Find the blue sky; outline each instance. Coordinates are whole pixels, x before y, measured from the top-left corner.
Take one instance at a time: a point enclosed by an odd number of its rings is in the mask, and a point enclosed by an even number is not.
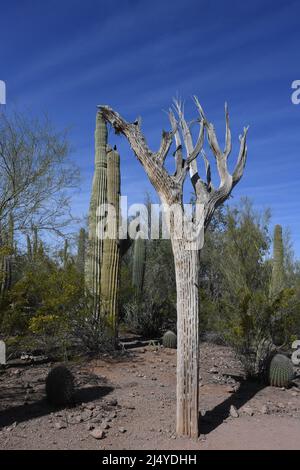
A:
[[[47,112],[58,127],[70,127],[70,137],[73,148],[72,158],[82,171],[82,185],[73,197],[73,209],[78,216],[87,214],[93,169],[93,139],[96,105],[108,103],[131,121],[141,114],[145,134],[151,147],[156,148],[159,144],[161,129],[170,127],[164,110],[168,109],[173,96],[179,95],[186,100],[186,114],[192,119],[194,111],[191,95],[197,94],[210,120],[215,123],[221,142],[224,134],[224,102],[228,101],[235,145],[230,159],[233,165],[238,151],[238,136],[244,125],[250,125],[248,140],[248,161],[243,179],[234,190],[232,202],[237,201],[242,194],[252,198],[257,208],[271,207],[274,222],[290,228],[297,256],[300,257],[300,186],[299,182],[300,160],[300,107],[291,103],[291,83],[300,77],[300,30],[299,25],[300,3],[296,1],[257,0],[249,2],[231,1],[175,0],[171,1],[121,0],[108,1],[96,0],[49,0],[45,2],[30,0],[12,0],[1,4],[0,29],[0,79],[7,82],[7,107],[18,106],[34,113]],[[135,159],[125,140],[110,133],[111,142],[117,144],[122,160],[122,193],[128,195],[130,203],[143,201],[145,191],[153,192],[143,170]]]

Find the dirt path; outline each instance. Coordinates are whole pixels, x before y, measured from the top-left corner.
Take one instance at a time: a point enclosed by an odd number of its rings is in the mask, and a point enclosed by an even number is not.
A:
[[[48,405],[44,398],[44,380],[50,366],[36,366],[7,369],[0,377],[0,448],[5,449],[150,449],[300,449],[300,392],[296,386],[286,391],[269,387],[262,388],[255,384],[243,383],[241,367],[228,348],[204,343],[201,347],[201,385],[200,392],[201,414],[201,434],[199,440],[193,441],[175,437],[176,351],[151,348],[137,350],[118,360],[109,357],[87,363],[72,366],[78,382],[77,405],[67,409],[55,410]],[[228,416],[231,404],[237,409],[239,416],[235,418]],[[104,434],[102,439],[96,439],[90,434],[101,428]]]

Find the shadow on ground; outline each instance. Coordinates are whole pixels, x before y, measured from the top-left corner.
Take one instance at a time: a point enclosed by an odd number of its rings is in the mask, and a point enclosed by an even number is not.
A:
[[[237,410],[244,406],[247,402],[251,400],[258,392],[265,388],[265,384],[252,381],[247,381],[243,379],[240,379],[240,386],[238,390],[234,393],[229,396],[226,400],[222,402],[211,410],[207,411],[204,416],[199,416],[199,427],[200,433],[206,435],[213,431],[225,421],[228,417],[230,413],[230,407],[233,405]]]
[[[16,422],[18,423],[25,422],[29,420],[47,415],[51,413],[59,411],[62,408],[50,406],[45,397],[29,404],[25,404],[8,408],[0,412],[0,429],[4,427],[9,426]],[[75,395],[74,404],[69,406],[71,408],[76,404],[87,403],[101,399],[113,391],[113,387],[109,386],[93,386],[91,387],[84,387],[77,390]],[[15,397],[16,392],[15,387],[11,389],[12,397]],[[0,392],[0,400],[3,398]],[[5,398],[8,398],[7,393]]]

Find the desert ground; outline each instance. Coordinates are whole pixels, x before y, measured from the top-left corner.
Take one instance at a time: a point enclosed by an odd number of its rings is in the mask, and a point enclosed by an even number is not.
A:
[[[201,345],[200,396],[200,435],[198,441],[175,436],[176,392],[176,350],[167,349],[157,346],[149,346],[126,351],[116,356],[105,355],[99,359],[82,358],[69,364],[76,378],[76,394],[73,404],[65,408],[53,408],[46,401],[44,389],[46,376],[53,363],[30,364],[14,360],[0,371],[0,449],[88,449],[118,450],[143,449],[147,450],[162,449],[210,450],[221,449],[300,449],[300,380],[296,377],[291,388],[281,389],[244,381],[241,365],[228,347],[205,342]]]

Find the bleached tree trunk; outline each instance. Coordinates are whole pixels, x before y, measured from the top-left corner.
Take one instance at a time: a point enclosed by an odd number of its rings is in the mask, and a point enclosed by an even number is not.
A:
[[[170,108],[169,115],[172,128],[170,132],[163,131],[160,148],[157,152],[151,151],[141,131],[139,120],[129,124],[116,112],[107,106],[100,106],[103,116],[114,128],[116,132],[124,134],[138,159],[143,166],[152,184],[160,197],[162,203],[169,208],[176,204],[180,214],[184,214],[183,197],[183,184],[189,172],[196,196],[196,205],[201,206],[202,220],[195,219],[198,227],[207,228],[215,209],[228,198],[233,188],[238,182],[242,176],[246,161],[247,150],[246,141],[247,127],[240,139],[240,148],[236,165],[234,171],[230,174],[227,167],[227,160],[231,150],[231,136],[227,106],[225,105],[226,130],[224,152],[220,149],[213,125],[207,119],[196,96],[195,101],[200,117],[196,120],[200,125],[198,138],[194,146],[189,124],[184,119],[183,105],[175,100],[175,110],[177,117]],[[199,318],[198,283],[200,250],[203,244],[200,240],[203,232],[198,230],[197,249],[191,247],[186,240],[190,240],[188,232],[181,238],[176,236],[177,217],[173,217],[170,227],[170,232],[175,263],[177,294],[177,334],[178,338],[177,355],[177,434],[192,437],[197,437],[199,432],[198,425],[199,363]],[[210,149],[215,158],[220,181],[219,187],[215,189],[212,184],[209,160],[202,149],[205,131]],[[171,147],[173,140],[175,140],[175,173],[170,175],[163,164]],[[196,159],[201,152],[204,161],[205,167],[205,179],[201,178],[198,172]],[[182,141],[183,141],[186,153],[183,159]]]
[[[180,240],[172,240],[175,267],[177,296],[177,402],[177,434],[193,437],[198,437],[199,383],[199,319],[198,281],[199,271],[199,252],[194,250],[186,250]]]

